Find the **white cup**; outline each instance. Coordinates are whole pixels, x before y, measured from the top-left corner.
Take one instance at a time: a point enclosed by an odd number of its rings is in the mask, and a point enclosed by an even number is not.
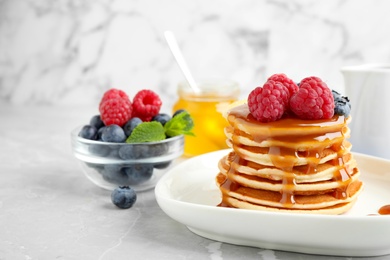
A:
[[[345,95],[349,97],[351,104],[351,110],[352,120],[350,125],[351,133],[350,141],[352,144],[352,151],[353,151],[390,159],[390,64],[366,64],[366,65],[343,67],[341,71],[344,77],[345,89]]]

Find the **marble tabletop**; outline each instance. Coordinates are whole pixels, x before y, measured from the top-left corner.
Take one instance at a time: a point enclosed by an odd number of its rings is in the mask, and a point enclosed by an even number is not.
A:
[[[94,109],[90,107],[13,106],[0,104],[0,141],[0,172],[1,176],[0,187],[0,260],[19,259],[125,259],[129,258],[138,259],[277,259],[354,259],[350,257],[317,256],[232,245],[207,239],[194,234],[183,225],[168,217],[158,206],[153,190],[139,193],[137,202],[131,209],[123,210],[117,208],[111,203],[110,192],[99,188],[93,184],[83,175],[76,160],[72,154],[70,144],[70,131],[76,126],[88,121]],[[390,256],[381,256],[374,259],[389,259]]]

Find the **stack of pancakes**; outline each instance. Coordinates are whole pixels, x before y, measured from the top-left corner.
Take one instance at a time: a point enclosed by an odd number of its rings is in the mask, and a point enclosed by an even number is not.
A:
[[[220,171],[215,179],[222,193],[222,199],[221,206],[250,209],[327,214],[342,214],[351,208],[362,188],[362,183],[358,178],[360,174],[355,161],[351,152],[351,144],[346,140],[349,136],[350,131],[347,125],[351,119],[336,115],[332,119],[312,120],[305,120],[292,117],[287,117],[277,121],[266,123],[262,123],[253,118],[246,104],[232,108],[227,115],[229,126],[225,129],[228,145],[233,149],[229,154],[220,159],[218,166]]]

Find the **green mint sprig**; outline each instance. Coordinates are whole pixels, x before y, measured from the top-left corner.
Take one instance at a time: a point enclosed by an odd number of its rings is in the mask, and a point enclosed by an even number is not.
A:
[[[191,130],[193,129],[194,125],[193,119],[192,118],[188,112],[184,111],[175,116],[164,125],[165,133],[167,136],[171,137],[183,134],[183,135],[187,135],[194,136],[194,134]]]
[[[151,121],[153,122],[144,122],[135,127],[133,131],[129,137],[127,138],[126,143],[134,143],[149,142],[153,142],[163,140],[166,138],[164,127],[163,128],[162,124],[156,121]]]
[[[194,124],[193,120],[191,116],[188,112],[184,111],[176,115],[163,126],[160,122],[154,121],[148,122],[144,122],[135,127],[131,135],[127,138],[126,143],[158,142],[167,138],[165,137],[173,137],[179,135],[187,135],[194,136],[194,133],[192,131]]]

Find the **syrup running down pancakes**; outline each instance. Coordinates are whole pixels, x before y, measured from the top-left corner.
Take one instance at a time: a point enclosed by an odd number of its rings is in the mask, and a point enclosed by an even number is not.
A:
[[[353,205],[362,189],[362,183],[359,179],[360,172],[351,152],[351,145],[347,140],[350,134],[348,126],[351,118],[340,115],[335,115],[330,119],[305,120],[294,117],[286,117],[276,121],[264,123],[257,121],[249,111],[247,104],[243,104],[230,109],[226,115],[229,126],[224,129],[231,152],[222,158],[218,162],[219,172],[215,179],[222,194],[222,201],[220,206],[258,210],[324,214],[341,214],[349,210]]]

